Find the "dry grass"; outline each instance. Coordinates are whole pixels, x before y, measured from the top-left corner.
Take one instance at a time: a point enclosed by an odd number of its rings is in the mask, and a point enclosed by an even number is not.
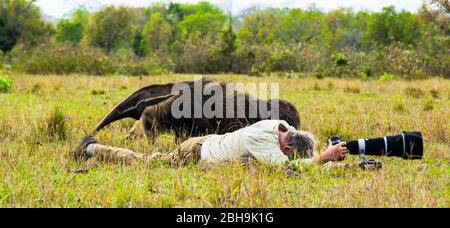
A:
[[[336,133],[347,139],[395,134],[405,130],[421,130],[426,138],[425,153],[426,158],[420,161],[408,161],[392,158],[380,158],[385,163],[382,170],[371,172],[363,172],[357,169],[345,170],[328,170],[321,167],[313,167],[303,171],[299,177],[288,177],[282,170],[255,165],[243,166],[235,163],[218,167],[202,166],[192,166],[176,169],[167,167],[157,162],[130,166],[114,164],[102,164],[86,174],[76,175],[70,172],[81,165],[68,160],[68,152],[78,144],[79,139],[92,129],[110,109],[133,91],[145,85],[187,80],[192,80],[192,75],[170,75],[143,77],[33,76],[15,75],[12,93],[0,94],[0,193],[0,207],[450,207],[450,100],[450,84],[448,80],[434,79],[419,81],[391,81],[387,82],[334,79],[290,79],[278,77],[267,77],[259,78],[228,75],[209,76],[221,80],[244,82],[280,82],[281,97],[293,102],[302,114],[303,130],[313,132],[321,142],[319,147],[324,148],[325,137]],[[113,124],[98,135],[103,144],[125,147],[149,153],[153,151],[170,151],[177,145],[171,134],[162,135],[153,144],[143,140],[125,142],[125,135],[134,122],[128,120]],[[58,118],[64,119],[64,137],[57,139],[43,135],[42,124],[46,124],[58,107]],[[410,88],[416,88],[422,91],[439,91],[413,97],[404,95]],[[351,163],[357,162],[358,158],[353,157],[344,162]]]

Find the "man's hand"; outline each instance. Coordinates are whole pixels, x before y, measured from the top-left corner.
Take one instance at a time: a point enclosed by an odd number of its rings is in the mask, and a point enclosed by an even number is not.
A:
[[[324,153],[315,157],[316,164],[317,163],[325,163],[331,161],[335,161],[340,159],[344,157],[348,152],[345,141],[340,143],[334,146],[330,146]]]

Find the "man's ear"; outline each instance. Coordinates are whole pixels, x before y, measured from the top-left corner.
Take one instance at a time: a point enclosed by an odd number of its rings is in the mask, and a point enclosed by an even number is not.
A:
[[[286,155],[290,155],[293,151],[293,147],[288,145],[284,146],[283,146],[281,150],[282,150],[282,152]]]

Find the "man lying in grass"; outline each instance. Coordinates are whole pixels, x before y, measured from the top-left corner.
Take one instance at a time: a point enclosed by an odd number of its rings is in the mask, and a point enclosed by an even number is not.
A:
[[[282,120],[264,120],[231,133],[220,135],[210,135],[202,137],[191,138],[182,143],[175,152],[167,153],[155,153],[150,155],[139,153],[126,149],[101,145],[94,136],[88,136],[82,139],[81,143],[78,147],[72,154],[73,158],[77,160],[84,160],[95,158],[101,161],[110,161],[129,162],[132,160],[150,161],[154,159],[162,159],[170,164],[180,166],[185,165],[190,162],[196,163],[200,161],[205,161],[209,163],[220,163],[228,161],[239,161],[244,163],[254,159],[263,164],[282,165],[289,167],[298,167],[304,164],[322,164],[340,159],[348,153],[345,142],[329,147],[325,152],[320,155],[316,155],[311,158],[303,158],[297,159],[309,151],[314,150],[314,139],[311,134],[303,131],[299,131]]]

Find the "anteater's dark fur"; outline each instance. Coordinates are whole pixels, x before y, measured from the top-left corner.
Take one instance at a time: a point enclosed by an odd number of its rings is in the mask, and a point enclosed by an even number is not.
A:
[[[129,117],[140,121],[133,127],[133,131],[137,131],[142,128],[148,136],[152,136],[157,132],[175,131],[177,137],[184,135],[187,136],[197,136],[209,134],[221,134],[234,131],[257,122],[264,119],[262,116],[271,116],[269,115],[260,115],[258,108],[257,118],[250,118],[249,106],[255,98],[245,94],[245,105],[237,105],[237,99],[235,99],[238,94],[236,90],[229,93],[234,95],[234,113],[245,111],[245,118],[185,118],[177,119],[172,116],[171,111],[172,102],[183,95],[179,91],[172,95],[171,90],[174,84],[167,84],[163,85],[154,85],[143,88],[133,94],[111,111],[98,126],[95,130],[95,132],[100,130],[109,124],[121,119]],[[283,100],[279,100],[279,118],[286,121],[292,126],[300,128],[300,119],[299,114],[295,107],[287,101]],[[221,86],[224,92],[223,97],[224,113],[223,117],[226,117],[225,108],[226,110],[225,100],[227,95],[225,83],[215,83],[204,79],[201,86]],[[194,116],[194,81],[185,82],[190,87],[191,93],[191,106],[192,116]],[[202,103],[200,107],[213,96],[203,95]],[[270,111],[271,100],[266,101],[262,100],[258,102],[268,102],[268,110]],[[238,107],[245,107],[245,110],[239,110]],[[135,132],[132,134],[139,134]]]

